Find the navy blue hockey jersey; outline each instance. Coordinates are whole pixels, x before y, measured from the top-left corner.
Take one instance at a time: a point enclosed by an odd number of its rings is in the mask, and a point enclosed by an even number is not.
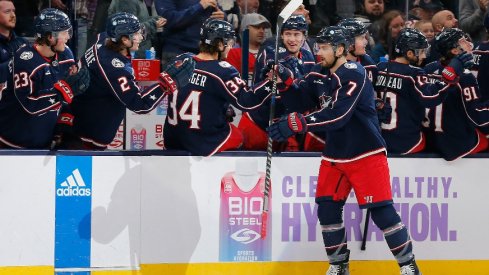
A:
[[[428,116],[429,130],[434,134],[432,135],[435,148],[446,160],[454,160],[464,156],[472,151],[479,143],[479,135],[477,134],[476,127],[489,125],[489,109],[480,109],[481,97],[476,79],[469,71],[465,71],[460,77],[459,85],[451,86],[446,98],[441,104],[429,109]],[[440,80],[443,67],[439,61],[428,64],[425,68],[425,70],[429,77]]]
[[[375,86],[379,99],[386,93],[386,98],[392,108],[391,119],[389,123],[381,123],[382,134],[386,141],[388,151],[392,153],[398,153],[405,154],[409,153],[421,143],[422,139],[422,122],[425,116],[425,108],[433,107],[441,103],[446,97],[449,85],[439,81],[430,83],[426,74],[422,69],[393,61],[382,62],[377,65],[379,73]]]
[[[376,79],[377,79],[378,71],[375,61],[367,54],[365,54],[365,55],[357,57],[357,62],[361,64],[365,69],[368,77],[371,82],[374,83],[375,83]]]
[[[472,70],[476,72],[478,85],[479,85],[479,89],[481,96],[481,100],[485,101],[489,101],[489,42],[483,42],[473,51],[474,61],[475,65],[473,66]],[[489,126],[487,127],[481,127],[480,129],[487,135],[489,135]]]
[[[188,85],[169,96],[169,109],[164,128],[164,141],[166,149],[177,149],[190,151],[194,155],[208,156],[214,154],[228,138],[231,132],[230,124],[226,119],[225,113],[230,104],[243,111],[257,109],[269,97],[271,88],[267,85],[267,80],[256,86],[254,90],[249,89],[235,68],[226,61],[208,60],[201,60],[194,56],[197,62],[195,69]]]
[[[11,147],[16,148],[48,148],[52,140],[54,128],[56,124],[59,111],[62,105],[62,98],[58,91],[53,88],[54,84],[65,77],[71,66],[75,64],[71,50],[67,48],[63,53],[58,54],[51,60],[42,56],[33,46],[25,46],[18,50],[14,55],[12,78],[7,81],[7,88],[0,93],[0,140]]]
[[[131,58],[109,49],[105,45],[105,36],[103,33],[99,38],[98,42],[88,49],[81,60],[84,66],[88,66],[90,73],[90,85],[85,93],[74,98],[71,107],[74,116],[73,127],[75,133],[83,140],[94,144],[101,147],[107,146],[114,138],[118,128],[125,116],[126,108],[134,112],[143,114],[149,112],[154,109],[166,94],[157,83],[143,90],[138,87],[135,81],[134,72],[131,63]]]
[[[321,108],[305,117],[309,131],[317,132],[326,131],[326,145],[323,151],[323,159],[335,162],[347,162],[357,160],[370,155],[385,151],[385,142],[381,135],[374,103],[375,94],[371,83],[364,68],[356,62],[347,62],[337,69],[335,73],[328,75],[312,72],[284,93],[295,92],[307,93],[311,97],[315,97]]]
[[[299,78],[304,76],[309,73],[315,64],[315,60],[313,54],[305,49],[301,48],[299,56],[299,66],[297,67],[298,71],[294,72],[294,77]],[[279,118],[287,113],[304,110],[302,105],[297,104],[298,100],[288,100],[282,101],[280,95],[276,97],[275,110],[275,118]],[[256,110],[249,112],[249,114],[252,119],[260,128],[264,130],[269,126],[270,102],[268,101]],[[257,58],[255,65],[254,78],[254,82],[255,84],[263,81],[263,77],[259,74],[266,65],[268,60],[273,60],[275,50],[271,47],[267,47]],[[284,59],[292,54],[287,51],[285,47],[279,47],[278,59]]]

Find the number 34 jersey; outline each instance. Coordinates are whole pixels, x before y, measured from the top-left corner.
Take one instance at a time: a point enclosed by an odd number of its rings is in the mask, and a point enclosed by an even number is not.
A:
[[[188,85],[174,92],[169,98],[169,108],[164,129],[164,140],[166,149],[177,149],[190,151],[194,155],[208,156],[216,152],[227,140],[231,133],[231,127],[226,118],[226,110],[230,104],[239,109],[245,111],[256,109],[270,96],[271,89],[268,84],[268,79],[250,89],[241,78],[237,70],[227,62],[214,60],[202,60],[195,57],[196,61],[195,69]]]

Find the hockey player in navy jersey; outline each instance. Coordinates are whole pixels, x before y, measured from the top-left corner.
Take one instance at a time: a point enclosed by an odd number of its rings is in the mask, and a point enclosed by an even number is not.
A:
[[[281,44],[279,44],[279,48],[278,58],[280,63],[288,63],[287,66],[293,71],[294,77],[298,78],[310,72],[315,63],[314,57],[312,53],[302,47],[306,40],[308,28],[307,20],[301,15],[293,15],[282,25],[281,32]],[[243,148],[249,150],[265,150],[267,146],[267,140],[266,129],[269,123],[270,106],[270,102],[267,102],[255,110],[244,113],[238,126],[242,130],[244,137],[244,141]],[[271,65],[274,61],[274,47],[268,45],[258,56],[255,64],[254,81],[255,84],[260,82],[266,78],[266,72],[270,71]],[[298,100],[292,98],[283,102],[279,95],[276,100],[275,115],[277,118],[287,112],[296,111],[302,111],[303,106],[297,105]],[[297,142],[291,138],[289,147],[298,147]]]
[[[353,18],[342,19],[337,25],[348,30],[350,35],[351,41],[351,45],[348,51],[347,60],[351,61],[355,61],[359,63],[366,69],[369,80],[374,84],[377,77],[378,72],[377,67],[373,59],[367,54],[366,49],[368,42],[367,38],[368,30],[366,25],[361,21],[357,19]]]
[[[141,90],[135,82],[134,73],[131,63],[130,52],[138,49],[140,43],[143,39],[143,29],[138,19],[132,14],[122,12],[111,15],[107,20],[106,33],[101,34],[98,41],[86,51],[81,61],[89,69],[91,77],[90,85],[85,93],[74,100],[71,106],[73,118],[72,138],[66,138],[60,146],[61,148],[72,149],[104,150],[113,140],[121,123],[125,116],[126,108],[136,113],[144,114],[153,110],[166,95],[173,92],[179,87],[187,84],[194,64],[190,57],[186,59],[177,67],[173,64],[160,74],[158,83]]]
[[[235,35],[232,25],[226,21],[215,19],[209,19],[201,26],[201,37],[199,54],[195,56],[196,66],[193,74],[190,79],[190,84],[184,88],[180,89],[169,97],[169,109],[164,128],[164,141],[166,149],[177,149],[190,151],[194,155],[208,156],[220,151],[236,149],[242,145],[243,137],[239,129],[227,121],[225,113],[230,104],[243,111],[256,109],[269,97],[271,89],[267,86],[268,79],[259,84],[253,89],[248,88],[245,81],[241,79],[237,69],[225,61],[221,61],[233,45],[235,40]]]
[[[489,40],[481,43],[477,46],[473,52],[474,60],[474,65],[472,69],[476,74],[479,87],[480,96],[483,101],[489,101],[489,44]],[[484,26],[489,34],[489,13],[486,13],[484,20]],[[482,127],[481,130],[484,133],[489,137],[489,127]]]
[[[346,60],[350,40],[344,28],[336,26],[321,29],[317,38],[318,55],[322,66],[330,70],[331,76],[310,75],[297,84],[304,93],[314,94],[321,105],[321,109],[305,116],[298,113],[292,113],[283,117],[268,128],[271,139],[282,141],[295,134],[307,131],[323,130],[327,132],[326,139],[326,146],[323,152],[316,192],[316,202],[318,206],[318,218],[321,225],[323,238],[330,265],[326,275],[338,274],[343,275],[349,274],[349,251],[347,247],[347,238],[342,215],[344,204],[353,188],[360,207],[370,209],[373,222],[383,231],[387,243],[401,268],[401,274],[412,275],[421,273],[416,264],[408,231],[393,206],[385,144],[380,132],[374,101],[375,96],[373,88],[365,70],[360,64]],[[294,92],[287,90],[282,93]]]
[[[462,53],[454,57],[441,72],[443,82],[437,81],[430,82],[425,72],[419,66],[429,52],[428,42],[424,35],[416,29],[406,28],[401,31],[395,45],[394,54],[395,59],[387,62],[382,62],[377,65],[379,73],[375,86],[379,98],[386,98],[387,103],[391,105],[392,111],[381,124],[382,135],[386,141],[389,153],[409,154],[422,151],[426,145],[426,138],[422,131],[422,122],[425,116],[425,109],[438,105],[446,98],[450,85],[456,85],[460,76],[463,72],[465,66],[469,65],[472,59],[470,54]]]
[[[435,150],[440,153],[444,159],[451,161],[462,157],[469,154],[473,154],[487,149],[488,145],[488,141],[484,134],[475,128],[478,127],[489,125],[489,109],[485,108],[481,108],[481,97],[477,81],[473,75],[469,70],[466,70],[460,75],[459,84],[449,87],[455,91],[450,91],[443,103],[434,107],[429,109],[428,116],[428,123]],[[445,66],[447,66],[453,58],[464,51],[468,52],[472,52],[472,44],[466,41],[467,36],[461,29],[452,28],[444,30],[435,37],[435,46],[442,57],[439,61],[433,62],[424,67],[427,74],[433,78],[438,79],[442,78],[441,74]]]
[[[12,148],[46,149],[50,147],[58,117],[63,105],[71,103],[74,96],[83,92],[89,81],[87,70],[82,68],[79,73],[74,61],[72,51],[65,45],[72,35],[72,27],[68,16],[59,10],[50,8],[41,11],[34,21],[34,29],[36,33],[35,45],[23,47],[14,53],[11,69],[12,79],[8,80],[6,89],[0,95],[0,147]]]

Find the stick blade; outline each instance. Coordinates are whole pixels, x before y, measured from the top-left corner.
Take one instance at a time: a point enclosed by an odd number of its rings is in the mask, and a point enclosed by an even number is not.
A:
[[[261,220],[262,218],[261,229],[260,235],[261,233],[261,239],[265,239],[267,234],[267,229],[268,215],[268,211],[263,211],[262,213]]]
[[[302,0],[291,0],[285,7],[279,15],[279,21],[283,22],[282,23],[286,21],[298,7],[302,4]]]

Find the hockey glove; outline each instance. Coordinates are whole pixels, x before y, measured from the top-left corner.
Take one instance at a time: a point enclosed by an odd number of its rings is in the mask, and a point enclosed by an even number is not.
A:
[[[303,77],[303,76],[299,69],[302,65],[302,61],[296,57],[291,55],[290,55],[285,58],[280,60],[279,59],[279,63],[286,67],[286,68],[290,69],[293,74],[294,78],[299,78]]]
[[[303,115],[299,113],[294,112],[280,118],[279,120],[268,127],[267,131],[271,139],[280,142],[286,141],[287,139],[295,134],[304,134],[307,130],[307,126],[306,121]]]
[[[195,68],[195,61],[192,56],[187,54],[183,54],[168,62],[159,77],[159,83],[163,90],[169,93],[172,93],[179,88],[185,87],[189,82]]]
[[[53,135],[53,139],[51,143],[50,148],[52,150],[56,149],[60,146],[63,141],[64,136],[68,133],[72,134],[73,118],[74,118],[72,114],[68,112],[64,112],[59,115],[57,122],[55,126]]]
[[[261,80],[263,80],[267,78],[270,71],[272,71],[274,63],[274,60],[270,59],[268,60],[267,60],[264,67],[260,70],[259,75]]]
[[[72,103],[73,97],[81,94],[85,92],[89,86],[90,82],[90,75],[88,70],[86,67],[82,67],[77,73],[72,75],[68,75],[64,80],[60,80],[54,84],[54,88],[60,93],[64,101],[68,103]]]
[[[473,55],[471,53],[463,52],[451,59],[450,63],[443,69],[442,74],[443,78],[449,83],[452,84],[458,82],[459,76],[463,73],[464,69],[467,69],[471,67],[474,63],[473,59]]]
[[[375,105],[377,112],[379,123],[389,123],[391,120],[392,108],[390,104],[390,103],[378,98],[376,98],[375,101]]]

